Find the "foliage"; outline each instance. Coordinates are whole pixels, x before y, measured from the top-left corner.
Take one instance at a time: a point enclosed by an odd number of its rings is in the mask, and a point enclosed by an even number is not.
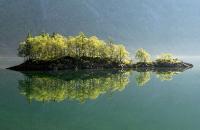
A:
[[[43,34],[36,36],[32,37],[29,33],[25,41],[21,42],[19,46],[18,51],[19,56],[24,57],[29,60],[38,61],[42,61],[40,60],[47,61],[52,60],[67,56],[75,58],[88,57],[96,58],[97,57],[103,59],[108,59],[115,62],[120,63],[127,63],[128,60],[129,62],[129,54],[125,47],[121,44],[116,44],[112,42],[107,43],[104,41],[100,39],[95,36],[88,37],[83,33],[78,34],[80,35],[66,37],[59,34],[54,33],[51,35],[47,33],[43,33]]]
[[[159,55],[157,59],[156,60],[157,62],[166,63],[177,63],[182,62],[176,58],[174,58],[174,56],[172,54],[168,53],[164,53],[160,55]]]
[[[145,50],[142,48],[141,48],[137,50],[136,53],[135,57],[138,61],[139,59],[139,62],[150,62],[151,61],[151,57],[149,53]]]
[[[64,57],[70,57],[78,59],[85,57],[92,58],[102,59],[106,60],[110,62],[114,62],[120,64],[131,64],[132,62],[130,59],[129,54],[124,45],[115,43],[110,39],[106,42],[102,40],[95,36],[87,36],[83,33],[82,32],[78,35],[74,36],[65,36],[55,33],[51,35],[47,33],[43,33],[37,36],[33,36],[29,34],[27,35],[26,39],[19,44],[18,53],[19,56],[23,57],[28,60],[37,61],[49,61],[57,59]],[[135,58],[140,62],[151,63],[151,56],[147,51],[142,48],[141,48],[136,51],[136,53]],[[162,53],[156,60],[156,62],[167,63],[180,63],[181,61],[174,57],[172,54],[168,53]]]

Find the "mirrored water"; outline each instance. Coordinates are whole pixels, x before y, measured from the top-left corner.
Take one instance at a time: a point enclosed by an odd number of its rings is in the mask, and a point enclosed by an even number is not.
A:
[[[195,130],[199,128],[200,112],[200,79],[200,70],[197,66],[192,69],[182,72],[137,72],[130,70],[125,71],[113,70],[104,70],[95,71],[89,70],[74,72],[70,71],[48,72],[19,72],[2,69],[0,71],[0,129],[3,130],[81,130],[85,129],[88,130],[134,130],[132,129],[141,130]]]

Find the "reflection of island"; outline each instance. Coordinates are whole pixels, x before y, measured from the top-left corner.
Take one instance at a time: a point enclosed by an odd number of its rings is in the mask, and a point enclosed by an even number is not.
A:
[[[25,73],[26,77],[24,80],[20,80],[19,83],[19,87],[21,94],[25,95],[28,99],[30,101],[34,100],[39,101],[45,102],[52,101],[75,100],[80,101],[78,102],[83,102],[89,99],[95,99],[102,94],[107,92],[120,91],[124,89],[127,85],[129,81],[129,78],[130,72],[126,71],[127,72],[120,72],[115,70],[115,72],[111,71],[104,71],[90,72],[86,71],[78,72],[71,72],[69,71],[65,73],[31,73]]]
[[[176,75],[181,72],[171,71],[167,71],[169,72],[157,72],[156,76],[157,74],[157,78],[158,78],[162,81],[168,80],[172,80],[174,78],[172,77]]]
[[[21,94],[25,95],[29,102],[33,100],[37,101],[46,102],[54,101],[57,102],[65,100],[73,100],[81,102],[84,102],[91,99],[95,99],[102,94],[105,93],[123,90],[129,82],[129,78],[131,71],[127,71],[111,70],[104,71],[100,70],[85,70],[83,71],[79,71],[77,72],[73,71],[51,72],[28,72],[24,73],[25,75],[25,79],[19,81],[19,87]],[[172,80],[174,76],[181,72],[177,70],[166,70],[161,69],[161,70],[152,71],[140,70],[136,76],[136,85],[140,87],[144,86],[151,80],[151,76],[154,72],[157,78],[162,81],[168,80]]]
[[[151,77],[151,76],[150,72],[141,72],[137,75],[136,80],[137,86],[143,86],[150,81]]]
[[[151,79],[151,74],[152,72],[155,73],[157,78],[162,81],[172,80],[174,78],[172,77],[182,72],[179,71],[177,69],[176,71],[174,70],[170,70],[170,69],[168,70],[164,69],[166,70],[160,69],[162,70],[152,71],[143,71],[145,70],[141,71],[141,69],[139,73],[136,77],[136,82],[137,86],[140,86],[141,87],[147,84]]]

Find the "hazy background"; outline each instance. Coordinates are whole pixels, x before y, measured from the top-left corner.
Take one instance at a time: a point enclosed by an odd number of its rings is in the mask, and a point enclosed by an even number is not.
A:
[[[73,35],[82,31],[89,35],[96,35],[101,38],[106,40],[108,37],[112,37],[117,42],[125,44],[132,53],[138,48],[142,47],[146,49],[154,55],[163,52],[170,52],[178,55],[191,56],[200,54],[200,0],[0,0],[0,57],[16,56],[16,51],[19,41],[23,40],[27,33],[28,32],[32,32],[33,34],[37,34],[43,31],[51,33],[52,32],[58,32],[65,35]]]

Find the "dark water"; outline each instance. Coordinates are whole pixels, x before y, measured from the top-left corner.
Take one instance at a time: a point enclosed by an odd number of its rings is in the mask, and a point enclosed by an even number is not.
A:
[[[73,73],[71,71],[52,73],[40,73],[36,72],[32,73],[24,73],[1,69],[0,72],[0,130],[198,130],[200,126],[199,122],[200,118],[200,70],[197,65],[195,68],[186,71],[182,73],[169,72],[167,73],[155,73],[151,72],[141,73],[130,71],[121,72],[112,70],[104,71],[84,71]]]

